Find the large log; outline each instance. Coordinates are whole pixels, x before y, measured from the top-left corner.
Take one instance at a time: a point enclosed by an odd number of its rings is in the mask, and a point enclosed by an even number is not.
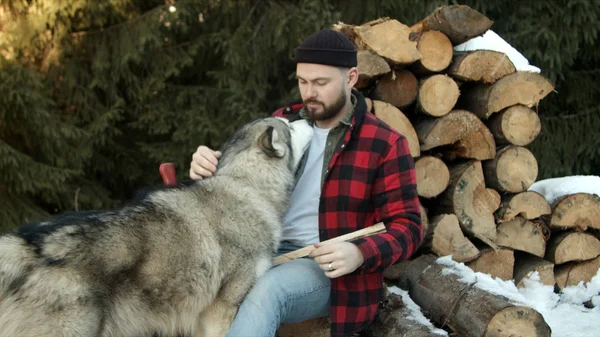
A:
[[[538,164],[534,155],[526,147],[515,146],[509,145],[498,150],[494,159],[486,161],[483,164],[486,184],[490,187],[503,192],[517,193],[525,191],[535,182],[538,174]]]
[[[420,152],[419,141],[415,129],[410,121],[399,109],[388,103],[377,100],[373,100],[373,109],[375,116],[399,132],[407,139],[411,155],[414,157],[420,157]]]
[[[539,134],[541,130],[541,122],[537,113],[528,107],[521,105],[514,105],[498,113],[492,115],[488,121],[487,125],[494,136],[497,145],[506,145],[511,144],[521,146],[525,146],[531,143]]]
[[[417,193],[420,197],[427,198],[434,198],[443,192],[448,187],[450,175],[447,165],[440,159],[435,156],[427,156],[422,156],[416,159],[415,163],[415,167],[417,182]]]
[[[590,233],[576,232],[569,232],[571,231],[558,234],[553,234],[548,241],[546,250],[545,259],[557,265],[568,262],[583,261],[593,259],[600,255],[600,240]]]
[[[478,50],[467,52],[455,52],[452,62],[447,71],[449,75],[463,82],[474,82],[493,83],[507,75],[514,73],[516,69],[514,65],[507,56],[506,54],[500,52],[489,50]]]
[[[371,95],[373,99],[386,102],[400,109],[408,106],[414,102],[417,96],[418,88],[418,83],[417,79],[413,73],[404,69],[394,69],[381,77]]]
[[[553,286],[555,285],[554,264],[540,257],[526,253],[522,253],[516,252],[515,256],[514,277],[515,284],[520,288],[525,287],[525,280],[532,277],[533,273],[537,272],[541,284]]]
[[[586,193],[575,193],[564,196],[553,202],[552,209],[552,214],[550,220],[550,228],[554,230],[571,229],[584,231],[590,228],[600,230],[600,197],[594,194]]]
[[[437,74],[421,79],[419,82],[419,88],[417,97],[418,109],[422,112],[429,116],[438,117],[446,115],[453,109],[457,102],[460,94],[459,88],[456,82],[450,77],[444,74]]]
[[[480,251],[463,233],[461,229],[456,215],[452,214],[443,214],[433,217],[430,221],[430,225],[432,229],[432,237],[427,239],[427,243],[432,252],[439,256],[443,256],[452,255],[452,259],[458,262],[464,262],[471,261],[480,256]]]
[[[451,42],[446,35],[439,31],[427,31],[420,34],[417,44],[417,48],[421,55],[421,59],[413,64],[412,69],[419,74],[427,74],[440,72],[446,69],[452,61],[453,55],[453,47]]]
[[[571,262],[556,266],[554,273],[555,274],[556,284],[559,289],[562,289],[568,286],[575,286],[582,282],[586,283],[591,281],[593,277],[597,275],[600,268],[600,256],[590,260],[579,262]]]
[[[493,159],[496,155],[496,145],[492,135],[489,130],[479,118],[468,111],[464,110],[453,110],[448,114],[439,118],[428,117],[416,122],[414,126],[421,144],[421,151],[425,151],[440,147],[444,147],[444,154],[450,160],[456,157],[477,159],[482,160]]]
[[[381,57],[375,53],[371,51],[362,50],[357,52],[357,67],[359,74],[358,82],[354,85],[357,89],[361,89],[367,87],[373,79],[387,73],[391,70],[388,63]]]
[[[500,202],[500,196],[495,190],[486,188],[480,161],[471,160],[467,162],[454,165],[450,167],[450,183],[447,189],[439,197],[437,211],[441,213],[452,213],[456,215],[463,230],[469,234],[483,241],[491,247],[496,248],[498,246],[492,242],[496,240],[497,235],[496,226],[493,213],[499,206]]]
[[[547,96],[554,88],[550,81],[545,77],[537,73],[517,71],[502,78],[492,84],[479,83],[462,93],[460,103],[464,108],[474,113],[482,119],[486,120],[493,114],[513,105],[520,104],[528,107],[532,107],[538,104],[540,100]]]
[[[405,265],[399,284],[410,292],[411,297],[421,308],[425,308],[433,321],[441,325],[447,325],[460,336],[477,337],[524,337],[551,336],[551,330],[541,314],[527,306],[514,305],[502,296],[492,294],[479,288],[475,285],[461,281],[461,276],[453,273],[447,273],[443,271],[451,268],[439,263],[436,256],[430,254],[421,256],[411,261],[401,262]]]
[[[393,66],[402,65],[408,65],[413,63],[420,59],[421,55],[417,49],[417,40],[411,38],[411,28],[394,19],[383,17],[357,26],[340,23],[333,25],[333,29],[338,31],[346,36],[356,45],[358,50],[370,50],[375,52]]]
[[[529,253],[540,257],[544,257],[546,248],[546,240],[549,235],[549,231],[542,223],[530,221],[519,216],[518,216],[511,220],[497,225],[497,237],[495,243],[501,246]]]
[[[440,31],[449,37],[454,45],[460,44],[472,38],[482,35],[492,26],[493,22],[483,14],[465,5],[453,5],[449,6],[443,6],[436,9],[428,16],[411,27],[414,32],[421,32],[434,30]]]
[[[490,248],[481,249],[481,255],[474,260],[466,263],[466,265],[474,271],[489,274],[493,279],[497,277],[504,280],[511,280],[513,277],[515,259],[513,250],[506,248],[501,248],[497,250],[494,250]]]
[[[507,194],[503,199],[500,208],[495,212],[498,222],[510,221],[518,215],[529,220],[540,218],[542,216],[551,214],[551,208],[544,196],[534,191],[527,191],[515,194]]]

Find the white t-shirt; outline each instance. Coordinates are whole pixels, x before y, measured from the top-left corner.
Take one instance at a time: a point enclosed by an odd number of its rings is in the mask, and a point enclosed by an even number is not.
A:
[[[282,238],[283,241],[288,241],[296,245],[305,246],[319,242],[318,225],[318,220],[319,204],[321,189],[321,179],[323,164],[324,153],[329,129],[322,129],[313,125],[314,133],[308,152],[305,167],[291,195],[290,206],[284,218]]]

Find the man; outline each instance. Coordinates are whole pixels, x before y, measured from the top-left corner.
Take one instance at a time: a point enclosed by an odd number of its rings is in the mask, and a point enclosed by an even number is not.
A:
[[[363,331],[375,317],[381,297],[384,268],[411,257],[422,237],[422,231],[413,159],[410,154],[407,139],[368,112],[364,97],[352,88],[358,80],[357,52],[352,43],[341,34],[332,30],[323,30],[307,38],[296,50],[297,75],[302,101],[275,111],[273,115],[291,119],[308,118],[316,131],[307,153],[284,221],[281,253],[311,245],[315,247],[308,258],[298,259],[273,268],[263,275],[241,304],[228,336],[273,336],[281,323],[292,323],[318,317],[331,316],[331,336],[351,336]],[[201,145],[193,156],[190,169],[190,177],[195,180],[210,176],[217,169],[220,153]],[[373,225],[378,222],[384,222],[388,232],[349,242],[320,245],[322,241]]]

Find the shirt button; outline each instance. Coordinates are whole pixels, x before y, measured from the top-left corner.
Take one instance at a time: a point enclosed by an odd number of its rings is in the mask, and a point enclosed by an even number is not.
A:
[[[342,143],[341,148],[344,148],[345,146],[345,144],[343,144]]]

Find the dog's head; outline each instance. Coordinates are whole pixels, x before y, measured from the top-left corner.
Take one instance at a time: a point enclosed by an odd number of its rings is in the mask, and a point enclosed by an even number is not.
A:
[[[239,171],[241,165],[246,168],[252,170],[251,173],[262,174],[256,170],[269,170],[268,174],[275,174],[279,169],[284,169],[293,174],[297,169],[301,159],[308,147],[312,138],[313,130],[305,120],[290,122],[286,118],[272,117],[255,120],[241,127],[225,144],[222,150],[223,154],[219,162],[217,174],[231,174],[233,170]]]

